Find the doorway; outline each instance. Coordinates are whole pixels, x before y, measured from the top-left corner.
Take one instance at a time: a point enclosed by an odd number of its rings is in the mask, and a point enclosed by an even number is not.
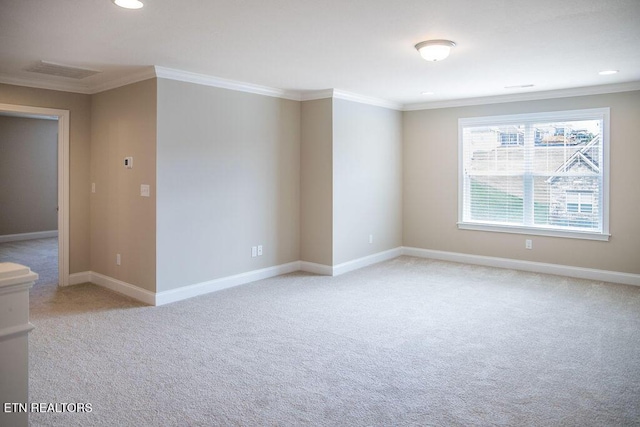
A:
[[[58,265],[58,286],[65,286],[69,285],[69,111],[65,110],[28,106],[5,104],[0,104],[0,114],[26,118],[57,120],[57,211],[57,221],[58,239],[57,243]]]

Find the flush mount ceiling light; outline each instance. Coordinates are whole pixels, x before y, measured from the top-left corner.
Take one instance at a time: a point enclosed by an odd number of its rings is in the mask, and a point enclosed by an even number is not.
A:
[[[418,43],[414,46],[420,53],[423,58],[428,61],[433,61],[433,62],[442,60],[448,57],[450,52],[451,48],[456,46],[455,42],[448,40],[429,40]]]
[[[130,9],[139,9],[143,7],[144,5],[141,1],[137,0],[112,0],[114,4],[123,8]]]

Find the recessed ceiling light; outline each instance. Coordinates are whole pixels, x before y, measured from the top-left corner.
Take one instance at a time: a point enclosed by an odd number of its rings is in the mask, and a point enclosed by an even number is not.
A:
[[[600,75],[610,75],[615,74],[619,72],[619,70],[604,70],[597,73]]]
[[[434,95],[434,92],[428,91],[424,91],[426,92],[421,92],[422,95]]]
[[[456,46],[455,42],[447,40],[429,40],[418,43],[414,46],[420,53],[423,58],[428,61],[433,61],[433,62],[442,60],[448,57],[450,52],[451,48]]]
[[[139,9],[143,7],[144,5],[141,1],[137,0],[112,0],[114,4],[123,8],[130,9]]]

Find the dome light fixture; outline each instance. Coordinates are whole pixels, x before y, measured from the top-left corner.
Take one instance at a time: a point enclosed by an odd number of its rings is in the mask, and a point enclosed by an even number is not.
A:
[[[418,43],[414,46],[419,51],[421,55],[425,60],[434,62],[436,61],[440,61],[448,57],[450,52],[451,48],[456,46],[455,42],[448,40],[429,40]]]
[[[112,0],[114,4],[115,4],[120,7],[128,9],[139,9],[143,7],[145,5],[139,0]]]

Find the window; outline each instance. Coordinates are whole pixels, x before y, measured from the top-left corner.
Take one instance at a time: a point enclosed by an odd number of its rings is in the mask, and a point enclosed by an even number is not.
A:
[[[604,240],[608,240],[608,134],[609,108],[459,119],[459,228]]]
[[[568,190],[566,193],[566,209],[567,213],[576,214],[584,213],[585,214],[593,214],[593,197],[594,195],[592,191],[574,191]]]

